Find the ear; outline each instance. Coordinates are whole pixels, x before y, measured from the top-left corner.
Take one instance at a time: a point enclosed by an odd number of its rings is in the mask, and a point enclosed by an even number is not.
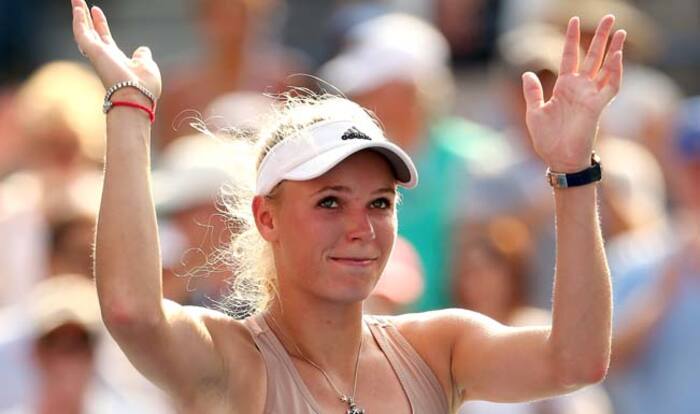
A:
[[[271,201],[263,196],[254,196],[252,204],[252,209],[257,229],[261,235],[266,241],[271,242],[275,241],[277,238],[277,230],[273,216]]]

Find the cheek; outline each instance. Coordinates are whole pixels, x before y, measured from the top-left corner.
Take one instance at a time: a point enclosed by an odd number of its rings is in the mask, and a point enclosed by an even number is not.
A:
[[[318,260],[319,254],[326,250],[335,243],[338,238],[342,236],[341,226],[333,220],[308,212],[298,212],[295,214],[288,214],[281,218],[279,222],[279,243],[283,251],[288,252],[288,259],[299,264],[308,264],[309,261]]]
[[[377,245],[384,255],[384,261],[383,265],[385,265],[396,242],[397,236],[397,222],[395,214],[392,218],[387,217],[376,222],[374,227]]]
[[[388,218],[380,223],[378,227],[381,231],[377,231],[377,238],[385,243],[389,243],[390,246],[393,246],[397,236],[397,221],[395,216],[391,217],[393,218]]]

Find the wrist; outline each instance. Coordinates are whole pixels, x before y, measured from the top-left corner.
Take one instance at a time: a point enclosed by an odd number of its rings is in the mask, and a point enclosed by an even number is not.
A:
[[[112,101],[127,101],[136,103],[150,108],[153,104],[150,99],[140,92],[132,88],[124,88],[114,92],[111,98]]]
[[[591,156],[589,156],[584,159],[579,161],[569,162],[552,162],[548,163],[548,167],[552,172],[561,173],[567,174],[576,173],[585,169],[591,166]]]
[[[139,130],[146,130],[150,131],[152,123],[151,123],[149,115],[144,111],[137,109],[124,106],[114,106],[106,115],[106,119],[108,126],[121,125],[121,124],[125,125],[117,128],[128,128],[127,125],[132,125]]]
[[[568,173],[568,165],[563,171],[557,170],[553,167],[549,167],[546,173],[547,180],[552,187],[557,188],[566,188],[583,186],[600,181],[602,177],[602,171],[600,163],[600,159],[593,151],[586,167],[570,167],[577,168]],[[560,165],[555,168],[561,168]]]
[[[155,121],[156,99],[155,95],[138,82],[134,81],[123,81],[115,84],[107,89],[103,104],[103,111],[106,115],[115,107],[124,107],[139,110],[146,114],[151,123]]]

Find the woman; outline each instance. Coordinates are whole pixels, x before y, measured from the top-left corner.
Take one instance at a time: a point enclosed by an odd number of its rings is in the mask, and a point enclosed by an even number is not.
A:
[[[72,0],[75,39],[107,87],[126,80],[136,81],[146,89],[119,88],[110,99],[121,103],[108,110],[105,184],[97,231],[96,252],[97,286],[105,324],[135,366],[187,408],[199,413],[261,412],[436,413],[453,412],[464,399],[520,401],[560,394],[604,378],[610,353],[610,283],[597,219],[595,184],[555,189],[558,253],[552,327],[544,328],[509,328],[473,312],[450,310],[363,322],[362,305],[380,275],[396,235],[396,185],[415,185],[415,170],[405,153],[385,140],[368,117],[358,118],[354,105],[338,98],[328,105],[292,105],[286,116],[312,121],[272,133],[269,151],[261,153],[252,207],[255,226],[272,254],[275,295],[266,308],[242,322],[210,310],[180,306],[162,299],[156,221],[149,185],[149,144],[151,108],[161,89],[159,71],[148,49],[141,46],[130,59],[120,51],[110,35],[105,16],[97,6],[89,10],[83,0]],[[555,96],[545,104],[539,80],[530,73],[522,77],[534,148],[554,172],[571,173],[589,169],[599,114],[620,87],[624,31],[615,32],[606,57],[605,52],[614,17],[602,18],[596,38],[580,67],[578,62],[579,20],[571,19]],[[313,153],[318,143],[332,143],[333,151]],[[308,156],[308,164],[292,165],[299,155]]]

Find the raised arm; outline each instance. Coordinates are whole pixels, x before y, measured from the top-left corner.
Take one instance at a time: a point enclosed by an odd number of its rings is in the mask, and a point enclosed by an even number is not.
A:
[[[612,320],[612,300],[610,277],[605,256],[597,208],[597,185],[585,185],[580,187],[555,189],[557,251],[553,303],[553,318],[551,332],[547,344],[558,383],[564,387],[573,387],[600,381],[605,377],[610,359]],[[622,76],[622,49],[626,33],[620,30],[613,35],[606,58],[606,49],[614,21],[611,15],[602,19],[586,56],[579,67],[578,56],[580,32],[578,19],[574,17],[569,24],[559,77],[555,85],[552,100],[543,103],[541,85],[533,73],[525,74],[523,80],[524,93],[527,104],[527,121],[535,150],[553,171],[568,173],[577,172],[590,166],[601,113],[618,92]]]
[[[229,323],[226,317],[202,310],[181,307],[162,298],[160,253],[155,211],[150,188],[150,121],[146,111],[130,107],[115,106],[107,114],[107,137],[104,184],[97,227],[95,258],[96,281],[103,318],[109,331],[134,365],[146,376],[170,392],[186,399],[204,384],[225,389],[229,380],[221,349],[214,335],[219,326]],[[139,47],[130,58],[120,50],[112,38],[104,13],[95,6],[90,11],[83,0],[72,0],[74,33],[77,45],[90,61],[106,87],[122,81],[136,81],[158,97],[161,90],[160,72],[148,48]],[[152,103],[145,95],[134,88],[119,89],[112,97],[112,101],[126,101],[150,107]],[[239,337],[245,343],[245,335],[241,326],[234,326],[230,332],[241,331]],[[245,352],[243,344],[238,352]]]
[[[535,399],[571,391],[576,388],[603,380],[606,374],[610,356],[612,303],[611,287],[598,218],[596,184],[590,184],[579,187],[555,189],[557,246],[553,304],[553,321],[551,327],[514,328],[501,325],[483,316],[465,311],[440,312],[435,315],[437,329],[431,337],[432,346],[440,342],[451,350],[449,368],[442,368],[448,375],[450,386],[457,394],[455,400],[478,399],[497,401],[518,401]],[[617,92],[622,77],[622,48],[625,36],[624,30],[614,33],[606,58],[605,51],[614,21],[612,15],[601,19],[596,35],[584,60],[579,67],[579,19],[574,17],[569,24],[560,72],[551,100],[544,102],[541,84],[533,73],[523,75],[523,85],[527,108],[527,123],[536,152],[553,171],[567,173],[577,172],[590,166],[600,114]],[[428,360],[437,361],[440,357],[432,358],[428,350]]]

